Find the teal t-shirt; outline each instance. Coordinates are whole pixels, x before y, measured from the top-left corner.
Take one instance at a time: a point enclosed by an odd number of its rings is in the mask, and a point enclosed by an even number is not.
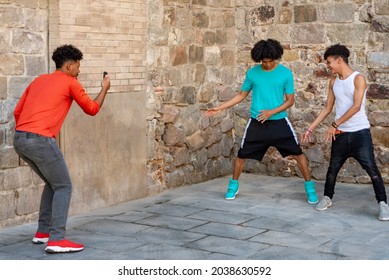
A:
[[[292,71],[286,67],[280,64],[278,64],[275,69],[268,71],[264,71],[261,67],[261,65],[257,65],[248,70],[243,84],[241,90],[245,92],[252,91],[252,101],[250,111],[251,118],[256,118],[261,110],[270,110],[280,106],[284,103],[284,94],[294,94],[294,84]],[[270,117],[269,120],[278,120],[287,117],[287,111],[282,111]]]

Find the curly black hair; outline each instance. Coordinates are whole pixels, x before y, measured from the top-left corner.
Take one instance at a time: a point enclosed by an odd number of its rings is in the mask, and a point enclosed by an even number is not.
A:
[[[57,47],[53,53],[52,58],[55,63],[57,69],[61,68],[65,62],[70,60],[74,61],[78,61],[83,59],[83,53],[77,48],[72,45],[63,45],[58,47]]]
[[[331,56],[336,58],[340,57],[342,58],[344,62],[348,64],[348,57],[350,56],[350,52],[347,47],[343,46],[345,45],[336,44],[334,45],[333,45],[328,48],[327,49],[324,54],[324,58],[326,61],[328,57]]]
[[[267,39],[269,40],[261,40],[257,42],[254,46],[251,51],[251,55],[252,59],[256,62],[260,62],[264,59],[269,59],[276,60],[281,59],[281,58],[283,54],[283,49],[280,43],[276,40],[272,39]]]

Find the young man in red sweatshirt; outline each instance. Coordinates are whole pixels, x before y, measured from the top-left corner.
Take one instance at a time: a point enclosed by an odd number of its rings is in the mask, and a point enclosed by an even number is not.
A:
[[[42,179],[45,183],[40,202],[38,228],[32,242],[38,244],[48,242],[45,252],[54,253],[76,252],[83,250],[84,246],[65,239],[66,225],[72,190],[71,179],[63,155],[58,146],[56,140],[61,127],[74,100],[83,110],[86,114],[94,116],[99,112],[110,86],[110,80],[108,76],[104,77],[101,83],[101,91],[94,100],[89,97],[80,83],[77,79],[80,65],[83,55],[81,51],[72,45],[64,45],[57,48],[53,53],[52,58],[56,65],[56,72],[49,74],[45,74],[38,77],[27,87],[16,107],[14,113],[16,128],[14,139],[14,149],[18,154]]]

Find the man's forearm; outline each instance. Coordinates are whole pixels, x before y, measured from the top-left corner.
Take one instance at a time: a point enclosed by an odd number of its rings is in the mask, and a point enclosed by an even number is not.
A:
[[[101,108],[104,102],[106,95],[108,91],[109,90],[102,89],[98,95],[98,96],[93,100],[98,103],[100,107]]]

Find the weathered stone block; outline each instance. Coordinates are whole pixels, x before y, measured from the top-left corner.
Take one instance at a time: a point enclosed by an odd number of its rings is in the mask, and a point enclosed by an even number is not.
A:
[[[208,157],[211,158],[216,158],[221,156],[221,146],[219,141],[218,143],[212,144],[212,145],[208,147]]]
[[[185,147],[177,147],[176,149],[175,147],[172,153],[172,156],[174,160],[174,162],[173,162],[176,167],[186,164],[190,163],[191,158],[188,149]]]
[[[209,24],[209,28],[212,29],[219,29],[223,28],[224,29],[225,27],[223,13],[224,15],[223,11],[211,11],[213,10],[209,11],[209,17],[210,19]]]
[[[182,103],[190,104],[194,104],[196,100],[196,96],[197,90],[195,87],[189,86],[185,86],[180,89],[179,94],[177,97],[177,102]]]
[[[33,185],[38,186],[42,186],[46,183],[34,172],[32,172],[32,177]]]
[[[196,170],[203,170],[208,159],[208,153],[206,148],[201,148],[201,149],[192,154],[192,160],[191,162]]]
[[[7,190],[12,190],[14,189],[26,187],[31,185],[32,183],[32,171],[30,167],[24,166],[26,167],[22,167],[7,169],[4,172],[4,189]]]
[[[373,0],[375,11],[376,14],[381,15],[389,15],[389,0]]]
[[[310,148],[306,150],[305,149],[305,154],[309,161],[312,162],[320,163],[324,163],[324,155],[320,145],[315,145]]]
[[[234,27],[235,25],[235,11],[225,11],[223,14],[223,18],[225,27],[227,28]]]
[[[222,50],[221,54],[222,66],[231,66],[235,64],[235,54],[233,50]]]
[[[175,188],[175,187],[183,185],[185,183],[186,179],[185,179],[186,177],[184,173],[181,169],[178,169],[172,172],[165,172],[165,178],[166,186],[169,188]]]
[[[317,14],[315,6],[311,5],[304,5],[300,6],[295,6],[294,9],[294,13],[295,21],[296,23],[309,22],[313,22],[317,20]]]
[[[350,24],[343,24],[330,26],[328,29],[328,35],[331,41],[332,42],[336,42],[341,44],[348,45],[363,46],[368,39],[368,28],[370,27],[366,24],[359,24],[354,23]],[[350,30],[354,30],[351,33]]]
[[[168,69],[167,72],[166,76],[167,82],[170,86],[178,86],[182,85],[182,71],[179,70],[174,68],[172,69]]]
[[[227,36],[227,32],[223,30],[217,30],[216,32],[215,43],[219,45],[226,44],[228,41]]]
[[[16,205],[15,200],[16,200],[14,192],[0,192],[0,203],[1,207],[0,216],[0,220],[3,220],[10,219],[14,218],[16,213],[15,212]]]
[[[9,30],[2,30],[4,31],[0,31],[0,53],[8,53],[10,50],[10,35],[8,31]]]
[[[389,86],[377,84],[370,84],[367,91],[367,98],[374,99],[389,99]]]
[[[282,24],[290,24],[292,21],[292,11],[288,8],[283,7],[280,9],[279,16],[279,23]]]
[[[26,75],[29,76],[38,76],[40,75],[48,72],[47,65],[47,61],[46,57],[41,56],[35,57],[37,56],[27,56],[25,57],[26,65]]]
[[[382,126],[389,127],[389,112],[387,111],[376,111],[369,113],[368,117],[371,124],[371,125],[376,126]]]
[[[174,164],[174,159],[171,154],[167,153],[164,153],[163,158],[163,170],[169,172],[171,172],[175,170],[176,168]]]
[[[317,180],[324,181],[326,179],[326,175],[328,168],[328,164],[323,164],[325,165],[320,165],[311,169],[311,173],[312,177],[316,179]]]
[[[389,147],[389,127],[371,127],[372,140],[374,145],[376,146],[380,146]]]
[[[48,7],[48,1],[46,0],[13,0],[9,2],[12,3],[14,3],[18,5],[23,5],[23,7],[32,8],[30,9],[35,9],[39,8],[40,9],[44,9]]]
[[[200,129],[193,134],[187,137],[186,139],[186,143],[188,147],[191,151],[196,151],[203,147],[204,145],[203,133]]]
[[[373,18],[371,24],[373,28],[373,30],[377,32],[388,33],[389,31],[389,16],[378,16]]]
[[[192,0],[192,4],[195,5],[199,5],[206,6],[207,5],[207,1],[205,0]]]
[[[206,84],[202,87],[201,87],[199,95],[199,100],[200,102],[204,102],[208,103],[212,98],[214,94],[214,90],[213,85],[210,84]]]
[[[232,119],[230,118],[224,118],[220,124],[221,131],[224,133],[228,132],[229,131],[233,128],[234,128],[234,123]]]
[[[218,127],[210,127],[205,130],[203,135],[204,141],[204,146],[207,147],[211,146],[212,144],[217,142],[222,138],[222,134],[220,128]]]
[[[29,188],[25,188],[19,189],[17,190],[17,194],[16,211],[17,215],[24,215],[33,213],[38,211],[39,210],[39,206],[41,194],[41,189],[38,187],[27,187]]]
[[[321,24],[301,24],[292,29],[292,33],[291,38],[292,36],[292,42],[298,44],[320,44],[325,43],[325,33],[323,32],[324,28],[325,27]]]
[[[22,55],[14,54],[0,54],[0,74],[5,75],[20,75],[24,74],[24,60]]]
[[[218,100],[222,101],[226,101],[229,100],[236,95],[236,91],[232,88],[230,87],[226,87],[218,91],[219,92],[218,96]]]
[[[176,106],[170,105],[165,105],[164,110],[164,112],[162,116],[162,119],[164,123],[174,123],[177,119],[180,113],[180,111]]]
[[[184,129],[181,127],[180,127],[170,124],[168,124],[165,129],[165,132],[162,137],[163,140],[167,146],[176,146],[174,145],[182,146],[184,142],[184,134],[185,136]]]
[[[388,165],[389,163],[389,150],[385,149],[380,149],[377,154],[377,160],[381,163],[385,165]]]
[[[194,82],[199,84],[203,84],[204,82],[206,70],[206,68],[204,64],[196,64],[195,71],[195,73]]]
[[[275,14],[275,10],[273,6],[265,5],[266,6],[261,6],[257,8],[250,10],[247,14],[246,18],[246,22],[248,26],[257,26],[270,24],[274,22]]]
[[[178,65],[185,64],[188,62],[188,56],[186,50],[186,46],[182,45],[177,45],[179,46],[173,46],[170,48],[170,52],[171,64],[174,66]]]
[[[176,10],[176,25],[180,27],[191,26],[191,22],[187,19],[191,17],[190,12],[187,8],[182,7],[184,8],[177,7]]]
[[[9,122],[14,121],[14,118],[13,113],[16,106],[18,100],[14,99],[6,99],[4,100],[0,100],[0,123],[5,123]]]
[[[11,44],[12,46],[11,51],[17,53],[34,54],[38,54],[42,53],[42,50],[44,50],[44,40],[42,36],[42,35],[22,30],[14,30],[12,36]]]
[[[5,77],[0,77],[0,100],[3,99],[7,98],[7,78]]]
[[[189,62],[192,63],[203,62],[204,54],[204,49],[202,46],[190,45],[189,48]]]
[[[215,83],[220,84],[221,80],[221,71],[219,67],[208,67],[205,79],[206,82],[211,83]]]
[[[297,61],[299,58],[299,51],[294,49],[295,50],[284,50],[283,60],[289,62],[293,61]]]
[[[222,156],[227,157],[231,156],[231,153],[233,149],[234,145],[233,138],[225,134],[224,133],[220,142],[220,146],[221,154]]]
[[[216,34],[214,32],[208,31],[204,33],[203,38],[203,44],[206,46],[210,46],[215,44],[216,42]]]
[[[186,106],[185,108],[181,109],[181,115],[177,121],[177,123],[180,123],[185,129],[185,136],[187,136],[191,135],[201,128],[201,118],[203,117],[198,106],[194,105],[196,106]]]
[[[209,16],[205,13],[207,12],[199,12],[201,13],[194,14],[193,19],[192,25],[195,27],[204,28],[208,28],[210,19],[209,20]]]
[[[0,16],[1,14],[0,21],[0,26],[11,28],[15,28],[19,27],[20,28],[25,26],[24,23],[24,16],[23,9],[18,7],[5,6],[1,6],[3,7],[0,7]]]
[[[18,99],[21,97],[25,90],[32,81],[35,78],[33,77],[18,77],[14,76],[16,77],[11,77],[9,80],[9,96],[14,98]]]
[[[354,19],[354,10],[353,3],[337,3],[333,4],[324,4],[319,6],[318,13],[318,19],[321,21],[329,23],[346,22],[352,22]]]
[[[367,58],[368,64],[368,66],[371,68],[376,68],[374,69],[381,68],[389,68],[389,53],[385,52],[370,52],[368,55],[368,60]]]
[[[19,164],[19,157],[14,150],[13,147],[2,147],[0,150],[0,168],[10,168],[17,167]]]
[[[204,60],[206,64],[213,65],[219,64],[220,62],[220,48],[217,46],[211,46],[205,48]]]

